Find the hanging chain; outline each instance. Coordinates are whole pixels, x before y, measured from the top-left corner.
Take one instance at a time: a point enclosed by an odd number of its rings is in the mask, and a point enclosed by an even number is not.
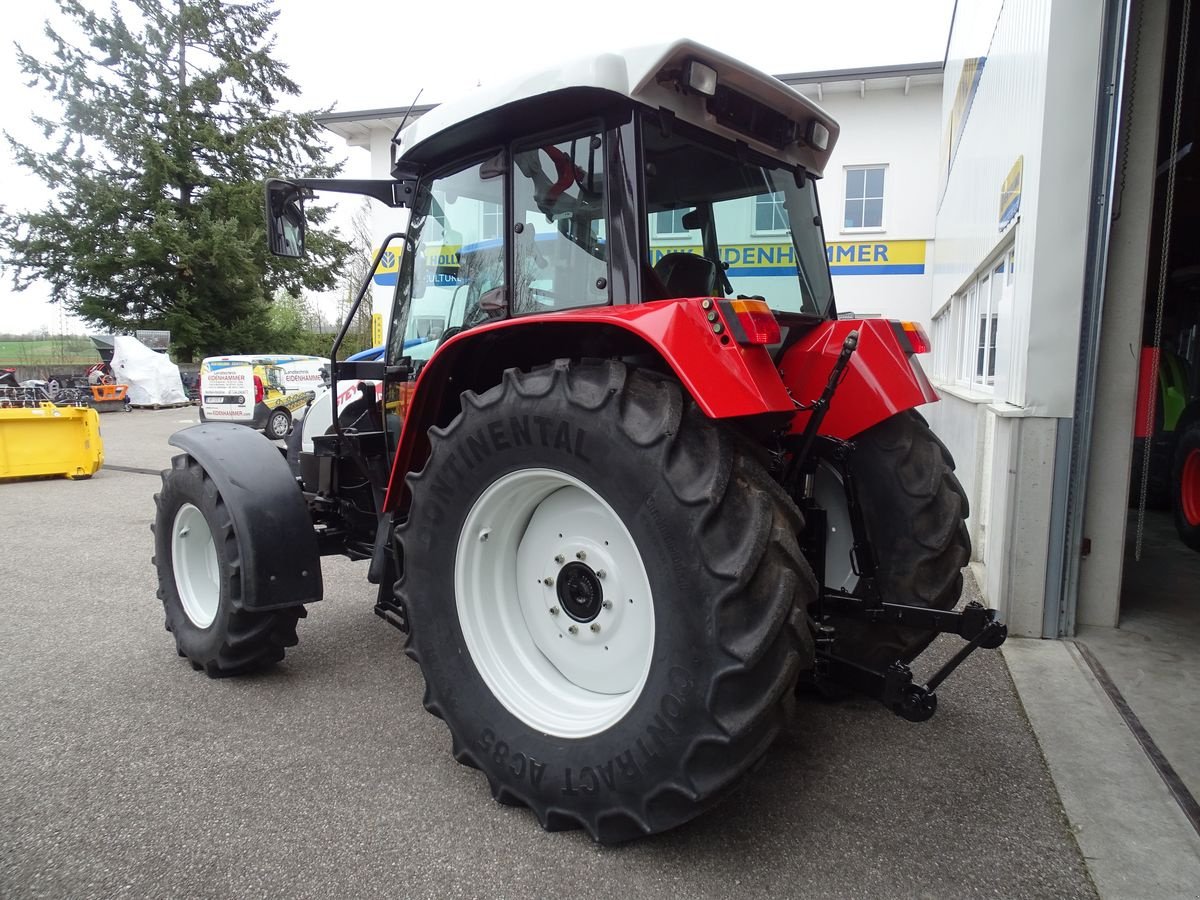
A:
[[[1115,194],[1111,222],[1115,223],[1120,219],[1127,176],[1128,160],[1133,136],[1128,124],[1132,118],[1137,92],[1137,83],[1142,45],[1142,34],[1145,17],[1140,7],[1135,13],[1137,22],[1136,30],[1132,45],[1132,56],[1127,79],[1128,86],[1124,93],[1121,121],[1126,123],[1121,151],[1118,184]]]
[[[1156,367],[1152,375],[1154,387],[1150,395],[1152,402],[1147,404],[1142,464],[1140,493],[1138,507],[1134,559],[1141,561],[1144,535],[1144,526],[1153,436],[1154,414],[1157,400],[1158,364],[1160,359],[1165,300],[1167,287],[1169,254],[1171,239],[1179,144],[1189,33],[1191,0],[1184,0],[1182,12],[1171,137],[1169,150],[1164,222],[1162,236],[1157,298],[1154,323],[1151,358]]]

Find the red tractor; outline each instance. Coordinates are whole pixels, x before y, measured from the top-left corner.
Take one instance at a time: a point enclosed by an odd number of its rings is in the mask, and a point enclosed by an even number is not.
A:
[[[978,603],[956,611],[970,551],[966,501],[947,451],[914,408],[937,399],[915,356],[929,348],[921,328],[900,322],[837,320],[816,189],[839,128],[821,109],[777,80],[693,42],[586,60],[508,91],[484,91],[432,111],[398,134],[390,181],[273,180],[266,185],[270,249],[283,256],[303,253],[304,203],[316,190],[361,193],[408,212],[407,225],[381,245],[402,248],[384,360],[339,361],[333,348],[333,397],[354,397],[294,441],[290,459],[252,430],[209,422],[174,435],[177,455],[157,497],[156,552],[160,597],[180,655],[211,676],[236,675],[282,659],[308,604],[322,599],[321,555],[368,560],[377,614],[401,629],[426,681],[425,707],[449,726],[456,760],[483,771],[498,802],[529,806],[545,829],[580,827],[606,843],[666,830],[695,816],[724,796],[763,755],[785,721],[798,685],[865,692],[913,722],[934,714],[936,686],[976,647],[998,647],[1006,629]],[[939,632],[960,634],[968,643],[925,684],[915,683],[908,665]]]

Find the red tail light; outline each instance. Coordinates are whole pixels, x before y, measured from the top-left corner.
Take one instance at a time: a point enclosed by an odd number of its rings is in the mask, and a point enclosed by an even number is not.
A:
[[[255,394],[255,403],[257,404],[262,402],[264,397],[264,389],[262,379],[256,375],[254,376]]]
[[[927,334],[920,323],[911,321],[893,321],[891,323],[895,332],[906,352],[912,354],[925,354],[931,352],[932,344]]]
[[[718,301],[731,335],[737,343],[748,345],[769,345],[781,342],[781,334],[777,320],[765,301],[756,299],[736,299]]]

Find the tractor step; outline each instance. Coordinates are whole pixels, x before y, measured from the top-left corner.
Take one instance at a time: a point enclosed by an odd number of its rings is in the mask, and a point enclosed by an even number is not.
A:
[[[393,599],[380,597],[374,607],[374,613],[407,635],[410,631],[409,626],[407,612],[401,603]],[[381,595],[385,586],[381,585]],[[386,589],[390,592],[390,587]]]

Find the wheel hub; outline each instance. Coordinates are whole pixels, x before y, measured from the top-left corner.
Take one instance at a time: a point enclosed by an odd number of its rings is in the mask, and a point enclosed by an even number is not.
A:
[[[192,623],[199,629],[209,628],[216,616],[220,598],[220,575],[214,540],[206,519],[200,509],[190,503],[183,503],[177,512],[172,525],[172,564],[177,589],[184,612]]]
[[[560,572],[556,581],[556,592],[563,611],[577,622],[589,623],[596,619],[601,610],[603,602],[603,591],[601,582],[595,571],[585,563],[577,561],[566,564]]]
[[[465,642],[478,671],[495,696],[514,715],[543,732],[567,738],[583,737],[609,728],[630,709],[646,684],[654,649],[655,614],[649,581],[639,549],[621,518],[599,494],[573,476],[551,469],[524,469],[500,477],[476,500],[459,533],[455,567],[456,607]]]

